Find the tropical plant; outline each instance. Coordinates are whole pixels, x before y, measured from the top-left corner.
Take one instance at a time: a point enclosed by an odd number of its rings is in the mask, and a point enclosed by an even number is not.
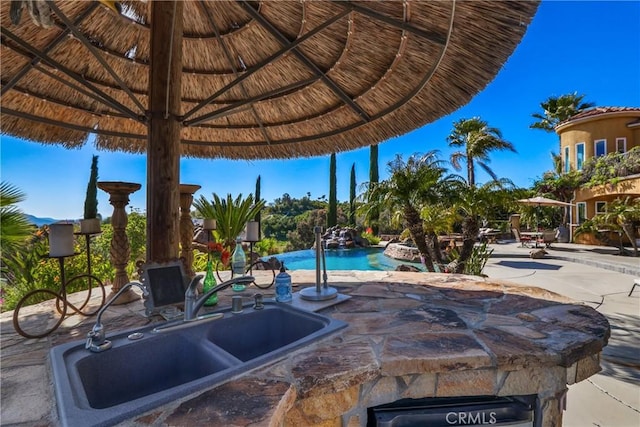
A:
[[[377,236],[373,235],[370,231],[365,231],[361,233],[361,237],[365,239],[372,245],[376,245],[380,243],[381,239]]]
[[[356,225],[356,182],[355,163],[352,164],[350,179],[350,183],[349,214],[349,223],[352,227]]]
[[[564,202],[569,203],[573,197],[575,190],[580,187],[580,181],[582,177],[581,171],[573,171],[563,174],[559,174],[552,172],[546,172],[541,179],[534,182],[532,191],[536,194],[555,199]],[[564,209],[562,224],[568,224],[568,209]]]
[[[98,156],[93,154],[92,159],[90,177],[87,186],[86,195],[84,205],[84,219],[92,219],[97,218],[98,214],[97,186],[98,174]]]
[[[592,221],[601,228],[607,228],[613,231],[617,231],[620,235],[624,234],[629,240],[632,246],[634,256],[638,256],[638,247],[636,243],[635,228],[637,223],[640,222],[640,197],[634,198],[628,196],[623,199],[619,197],[607,205],[606,212],[598,214],[592,218]]]
[[[540,107],[543,113],[533,113],[532,117],[538,121],[531,124],[530,128],[543,130],[547,132],[554,132],[557,125],[569,119],[573,116],[586,109],[593,107],[594,103],[582,101],[586,95],[579,95],[575,92],[570,94],[562,95],[558,97],[550,97],[540,103]]]
[[[451,206],[447,206],[443,203],[425,205],[420,212],[421,219],[423,220],[423,227],[427,236],[427,240],[432,258],[440,271],[444,271],[444,263],[452,260],[445,259],[441,251],[438,235],[451,232],[454,224],[460,218],[456,211]]]
[[[487,262],[494,250],[489,248],[486,242],[482,243],[482,244],[474,246],[471,256],[464,265],[463,274],[481,276],[487,277],[482,273]],[[458,259],[460,255],[455,247],[452,251],[452,257]]]
[[[26,196],[23,192],[16,187],[4,181],[0,185],[0,246],[2,249],[2,258],[13,253],[25,247],[28,238],[33,233],[34,229],[25,216],[16,205],[24,200]]]
[[[327,227],[331,227],[337,225],[337,186],[336,163],[336,154],[332,153],[330,157],[330,169],[329,176],[330,180],[329,187],[329,204],[327,212]]]
[[[426,242],[426,233],[419,213],[425,203],[436,203],[440,195],[440,190],[448,180],[443,162],[438,159],[436,151],[431,151],[423,155],[414,154],[404,161],[401,155],[396,155],[395,159],[388,163],[389,178],[372,187],[367,197],[368,204],[378,208],[386,208],[392,211],[401,211],[404,226],[408,229],[412,239],[421,256],[428,271],[435,271],[432,254]]]
[[[3,250],[2,257],[2,294],[3,298],[2,307],[2,311],[14,309],[21,298],[28,292],[37,288],[47,287],[49,280],[42,280],[42,271],[38,266],[45,265],[47,260],[46,255],[48,252],[48,225],[34,232],[23,242],[20,250],[14,251],[9,253]]]
[[[252,193],[245,198],[240,193],[234,200],[231,194],[227,194],[226,199],[222,199],[215,193],[213,193],[213,200],[209,201],[203,196],[193,202],[194,206],[199,215],[205,218],[212,218],[217,220],[217,228],[214,233],[219,237],[227,247],[231,248],[235,247],[235,243],[236,237],[240,235],[244,229],[248,221],[252,220],[255,216],[264,206],[264,201],[262,200],[255,202]]]
[[[463,243],[459,253],[459,257],[450,268],[453,272],[459,273],[463,273],[469,260],[473,254],[475,243],[479,233],[481,218],[487,218],[496,207],[512,202],[514,198],[513,185],[510,180],[503,179],[489,182],[479,187],[472,186],[462,180],[456,181],[452,194],[455,196],[454,207],[462,219],[462,235]]]
[[[449,145],[453,147],[463,147],[463,150],[454,152],[451,156],[451,162],[453,167],[457,170],[462,170],[461,161],[466,162],[467,170],[467,181],[470,186],[475,186],[476,182],[475,177],[475,166],[476,164],[483,168],[495,181],[498,178],[488,165],[490,161],[489,156],[489,152],[496,150],[508,150],[514,152],[516,151],[513,144],[503,139],[499,129],[488,126],[487,122],[477,117],[469,119],[462,119],[454,123],[453,129],[451,133],[447,138]]]

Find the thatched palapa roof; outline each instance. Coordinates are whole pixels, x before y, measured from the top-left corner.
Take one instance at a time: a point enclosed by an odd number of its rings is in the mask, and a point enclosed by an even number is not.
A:
[[[465,104],[491,81],[519,42],[539,3],[528,1],[269,1],[196,1],[185,1],[181,93],[181,155],[195,157],[257,158],[284,158],[342,151],[383,141],[429,123]],[[2,133],[41,142],[58,143],[71,147],[83,144],[90,133],[96,133],[100,147],[128,152],[145,152],[147,142],[151,1],[122,1],[122,15],[96,1],[49,1],[53,26],[46,28],[36,25],[25,12],[17,25],[10,22],[10,1],[1,1]]]

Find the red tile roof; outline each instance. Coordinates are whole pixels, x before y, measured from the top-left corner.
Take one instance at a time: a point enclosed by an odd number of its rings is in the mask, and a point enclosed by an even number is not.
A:
[[[578,119],[595,116],[608,113],[621,112],[632,112],[637,113],[640,117],[640,108],[636,107],[595,107],[583,111],[573,116],[569,119],[562,123],[566,123]]]

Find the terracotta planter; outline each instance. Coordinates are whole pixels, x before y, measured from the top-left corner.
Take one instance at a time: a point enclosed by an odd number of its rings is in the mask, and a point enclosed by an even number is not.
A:
[[[84,219],[80,220],[80,234],[95,234],[101,232],[100,219],[98,218],[93,218],[91,219]]]

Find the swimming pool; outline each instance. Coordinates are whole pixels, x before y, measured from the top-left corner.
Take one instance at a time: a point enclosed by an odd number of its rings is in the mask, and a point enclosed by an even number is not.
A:
[[[412,265],[422,270],[421,265],[419,264],[396,260],[385,256],[382,248],[356,248],[352,249],[334,249],[325,251],[327,270],[375,270],[388,271],[395,270],[397,266],[403,264]],[[278,254],[273,256],[285,264],[286,268],[292,270],[315,270],[315,250],[310,249]],[[266,260],[271,257],[265,257],[262,259]]]

